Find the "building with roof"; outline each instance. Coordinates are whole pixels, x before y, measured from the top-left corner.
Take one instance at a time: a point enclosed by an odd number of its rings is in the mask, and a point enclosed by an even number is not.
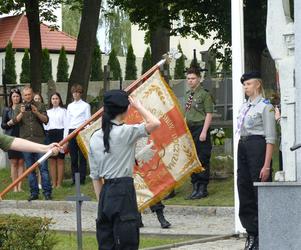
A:
[[[10,40],[16,52],[15,54],[16,66],[17,82],[19,82],[21,71],[21,65],[24,54],[25,49],[29,49],[30,44],[28,27],[26,15],[22,14],[23,15],[9,16],[0,18],[0,76],[1,76],[4,68],[5,62],[5,48]],[[54,80],[56,80],[56,76],[59,53],[62,46],[66,47],[65,48],[69,65],[69,74],[71,72],[77,43],[77,39],[61,31],[55,30],[43,23],[40,24],[42,45],[42,49],[47,48],[50,54],[50,58],[52,62],[52,75]],[[0,84],[2,84],[2,76],[0,78]]]

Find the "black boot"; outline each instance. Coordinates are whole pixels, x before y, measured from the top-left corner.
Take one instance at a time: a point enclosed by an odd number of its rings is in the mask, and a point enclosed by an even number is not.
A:
[[[193,199],[199,199],[204,198],[208,196],[207,185],[203,184],[200,184],[198,189],[196,193],[192,198]]]
[[[156,211],[157,217],[161,225],[161,227],[165,229],[165,228],[169,228],[171,225],[165,218],[162,210],[158,210],[160,211]]]
[[[248,235],[248,237],[247,237],[244,250],[251,250],[255,249],[258,250],[258,237],[252,235]]]
[[[198,192],[200,185],[200,183],[196,182],[197,183],[193,183],[193,189],[191,195],[190,195],[184,199],[189,200],[194,199],[195,196]]]
[[[137,221],[138,219],[138,226],[139,228],[143,228],[144,226],[142,219],[141,213],[139,213],[138,217]]]
[[[170,199],[176,196],[175,190],[173,190],[163,199],[166,200]]]

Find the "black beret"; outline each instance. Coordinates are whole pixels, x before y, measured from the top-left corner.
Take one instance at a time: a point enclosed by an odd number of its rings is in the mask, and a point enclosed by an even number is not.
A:
[[[128,107],[129,104],[128,95],[125,91],[115,89],[117,90],[110,90],[104,93],[104,106],[112,107],[115,106],[123,108],[121,107]]]
[[[256,71],[251,71],[253,72],[244,73],[241,78],[240,80],[243,85],[244,81],[251,79],[260,79],[261,77],[261,76],[260,72]]]

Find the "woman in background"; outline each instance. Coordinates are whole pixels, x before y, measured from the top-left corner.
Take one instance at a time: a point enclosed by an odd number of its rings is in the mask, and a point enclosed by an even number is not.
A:
[[[4,108],[2,117],[2,121],[1,125],[2,129],[4,129],[5,134],[16,137],[19,137],[19,126],[18,124],[14,124],[12,120],[14,110],[19,103],[23,101],[22,100],[21,94],[19,89],[12,89],[9,95],[9,106]],[[12,181],[14,181],[23,173],[24,169],[24,161],[22,152],[15,151],[13,150],[9,150],[8,153],[8,158],[10,162],[11,170],[11,175]],[[22,182],[21,182],[16,186],[14,188],[14,192],[18,192],[22,191]]]
[[[64,130],[66,127],[65,120],[66,122],[66,110],[63,106],[61,97],[59,93],[55,92],[50,96],[49,109],[47,110],[47,114],[49,118],[49,122],[45,127],[47,139],[48,143],[60,142],[63,138],[64,134]],[[53,188],[57,188],[61,187],[63,179],[64,173],[64,153],[60,153],[56,156],[49,157],[50,172]]]

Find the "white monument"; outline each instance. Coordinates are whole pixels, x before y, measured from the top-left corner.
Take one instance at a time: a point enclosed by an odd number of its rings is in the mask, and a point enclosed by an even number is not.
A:
[[[261,250],[280,249],[289,249],[293,250],[301,249],[301,239],[300,235],[301,227],[301,163],[300,159],[301,151],[291,152],[290,149],[294,144],[301,142],[300,127],[301,129],[301,64],[293,58],[300,58],[301,54],[301,15],[298,13],[301,8],[301,1],[294,1],[295,19],[294,24],[290,15],[290,0],[268,0],[267,33],[267,44],[271,54],[275,61],[279,75],[281,98],[281,113],[282,149],[284,161],[284,171],[278,174],[278,182],[264,183],[255,183],[258,188],[258,194],[259,246]]]
[[[294,42],[294,24],[290,12],[289,0],[268,0],[267,28],[266,29],[266,39],[268,48],[272,57],[275,61],[276,66],[279,76],[281,99],[281,124],[283,165],[283,169],[282,173],[278,173],[276,176],[279,180],[290,181],[296,181],[296,153],[289,150],[295,140],[295,116],[296,92],[294,80],[294,71],[295,67],[294,52],[295,45]]]

